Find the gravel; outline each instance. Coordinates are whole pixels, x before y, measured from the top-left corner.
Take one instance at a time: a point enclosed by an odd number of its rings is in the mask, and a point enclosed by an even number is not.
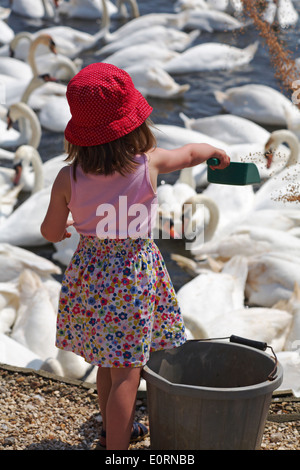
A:
[[[35,372],[30,369],[22,369],[0,364],[0,450],[96,450],[98,446],[98,440],[102,420],[98,405],[97,393],[95,384],[63,379],[44,371]],[[300,401],[291,394],[276,395],[275,391],[272,400],[261,446],[261,450],[300,450]],[[137,397],[136,410],[136,418],[148,426],[147,401],[145,392],[140,392]],[[138,443],[130,446],[130,450],[151,450],[149,437]]]

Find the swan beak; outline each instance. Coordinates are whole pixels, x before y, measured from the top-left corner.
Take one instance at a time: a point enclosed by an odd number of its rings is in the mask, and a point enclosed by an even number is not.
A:
[[[171,220],[167,220],[163,226],[163,230],[167,233],[167,231],[170,235],[170,238],[174,239],[178,239],[182,238],[177,232],[175,229],[174,224],[172,220],[171,218]]]
[[[13,183],[16,187],[20,182],[20,180],[22,172],[22,164],[21,162],[14,165],[15,174],[12,181],[13,181]]]
[[[52,40],[54,39],[50,39],[49,46],[51,52],[55,54],[57,54],[56,45],[54,41]]]
[[[266,157],[267,162],[266,167],[269,169],[271,166],[273,158],[273,153],[271,149],[267,150],[264,154],[265,159]]]
[[[46,82],[58,82],[58,80],[54,77],[48,74],[41,74],[43,75],[39,75],[39,79],[40,78]]]
[[[9,115],[8,113],[7,116],[7,130],[8,130],[12,127],[13,123],[13,122],[10,116]]]

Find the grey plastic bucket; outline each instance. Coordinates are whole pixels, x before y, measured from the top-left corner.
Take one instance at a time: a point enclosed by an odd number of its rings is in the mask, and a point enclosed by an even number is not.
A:
[[[160,450],[254,450],[260,448],[261,442],[273,391],[281,385],[283,378],[282,366],[268,354],[247,345],[215,340],[197,341],[192,340],[177,348],[154,352],[141,373],[146,381],[150,432],[151,449]]]

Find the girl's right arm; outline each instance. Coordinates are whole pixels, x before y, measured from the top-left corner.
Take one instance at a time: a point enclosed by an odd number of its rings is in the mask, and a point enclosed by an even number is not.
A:
[[[214,157],[219,159],[220,163],[217,168],[222,169],[226,168],[230,163],[230,159],[224,150],[215,147],[205,143],[191,143],[193,144],[188,144],[176,149],[168,150],[157,147],[152,152],[148,152],[152,168],[155,168],[158,174],[162,174],[171,172],[185,168],[195,166],[204,162],[210,158]],[[216,168],[215,166],[210,168]]]

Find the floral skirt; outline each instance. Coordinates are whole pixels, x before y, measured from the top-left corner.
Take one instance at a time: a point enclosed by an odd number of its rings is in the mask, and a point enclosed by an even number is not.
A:
[[[186,341],[185,329],[174,289],[161,254],[155,243],[150,239],[100,239],[96,237],[81,235],[79,244],[63,277],[57,321],[56,347],[70,351],[85,358],[88,363],[104,367],[139,367],[145,365],[152,351],[177,347]]]

